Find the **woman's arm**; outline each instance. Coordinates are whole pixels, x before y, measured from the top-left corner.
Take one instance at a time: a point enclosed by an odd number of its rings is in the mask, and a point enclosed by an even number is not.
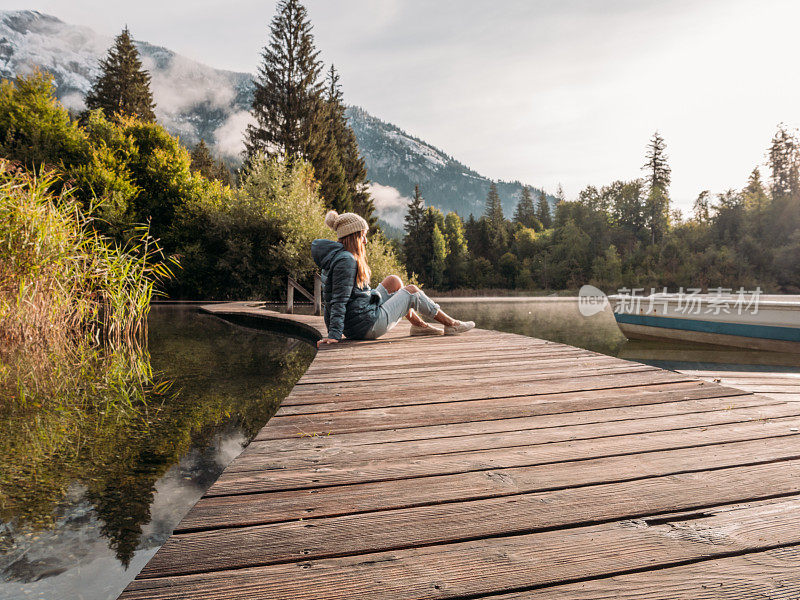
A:
[[[348,256],[336,262],[333,266],[329,275],[332,279],[332,286],[329,310],[329,322],[327,339],[340,340],[343,334],[344,321],[347,304],[350,299],[355,282],[357,266],[355,260]]]

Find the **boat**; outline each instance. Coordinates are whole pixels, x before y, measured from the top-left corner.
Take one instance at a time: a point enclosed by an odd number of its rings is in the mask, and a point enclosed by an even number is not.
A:
[[[765,295],[758,292],[734,292],[728,290],[702,294],[695,290],[688,293],[652,293],[646,296],[632,293],[620,293],[608,297],[617,323],[623,334],[629,339],[674,340],[781,352],[800,353],[800,295]]]

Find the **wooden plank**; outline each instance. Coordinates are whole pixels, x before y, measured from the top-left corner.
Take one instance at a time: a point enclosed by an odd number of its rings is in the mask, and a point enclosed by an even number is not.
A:
[[[800,386],[800,373],[792,372],[775,372],[753,371],[744,371],[722,370],[718,371],[704,370],[681,369],[681,372],[690,374],[696,377],[715,377],[765,379],[780,379],[795,380],[796,384]]]
[[[549,586],[533,590],[491,596],[491,600],[701,600],[793,599],[800,598],[800,546],[786,546],[764,551],[759,551],[731,557],[708,560],[679,566],[588,580],[563,585]]]
[[[279,461],[283,469],[296,468],[309,464],[335,464],[425,456],[457,452],[544,444],[557,442],[600,439],[616,436],[712,427],[724,424],[741,423],[793,416],[800,417],[800,407],[783,404],[735,410],[708,412],[601,423],[548,426],[536,423],[532,429],[494,433],[480,433],[467,436],[437,437],[421,440],[388,443],[376,440],[369,444],[364,443],[356,446],[346,446],[333,442],[306,449],[291,446],[291,455],[275,452],[283,445],[272,442],[253,442],[236,458],[236,464],[245,459],[254,461],[271,460]]]
[[[308,372],[296,383],[297,387],[312,384],[326,384],[356,382],[370,382],[394,380],[407,381],[415,376],[433,373],[438,377],[454,374],[461,374],[465,372],[501,370],[505,373],[516,372],[529,372],[534,369],[537,373],[563,371],[565,366],[597,367],[604,366],[622,366],[625,362],[612,357],[603,358],[587,357],[572,354],[566,357],[518,360],[481,358],[468,361],[452,359],[434,366],[429,365],[419,366],[417,362],[398,365],[391,368],[382,367],[377,370],[368,370],[364,368],[346,370],[339,368],[327,373]]]
[[[678,514],[673,522],[649,524],[642,520],[626,521],[576,528],[339,558],[334,558],[172,577],[135,580],[121,596],[121,600],[136,598],[155,600],[191,597],[195,599],[284,598],[288,596],[296,600],[387,598],[395,600],[454,598],[507,591],[667,566],[783,546],[800,544],[800,528],[795,521],[800,499],[789,499],[729,507],[721,507],[702,517],[683,521]]]
[[[796,459],[800,453],[794,438],[770,438],[762,440],[739,442],[706,447],[701,454],[694,448],[663,451],[639,455],[633,461],[629,455],[526,467],[500,469],[427,477],[410,486],[408,480],[387,481],[321,488],[301,491],[276,492],[202,498],[189,512],[175,530],[183,531],[221,527],[237,527],[307,518],[313,518],[410,507],[590,486],[687,473]]]
[[[526,351],[508,350],[500,351],[489,348],[483,348],[483,352],[462,352],[458,350],[453,350],[442,356],[438,354],[426,358],[424,364],[420,363],[417,355],[396,354],[385,358],[371,357],[369,361],[363,360],[357,371],[381,372],[400,367],[410,368],[414,366],[426,372],[431,368],[441,365],[447,365],[452,363],[469,364],[481,364],[485,362],[512,360],[529,360],[534,361],[550,359],[576,357],[596,357],[595,353],[576,348],[552,349],[538,351]],[[320,374],[337,372],[351,364],[352,359],[337,361],[330,359],[312,362],[306,374]]]
[[[716,426],[707,430],[685,430],[650,433],[599,439],[487,450],[394,460],[355,462],[343,465],[319,466],[311,464],[299,469],[282,469],[279,460],[253,460],[248,457],[234,460],[205,495],[218,495],[265,491],[314,488],[335,485],[417,477],[571,461],[608,456],[627,455],[671,449],[694,447],[701,448],[723,443],[785,436],[800,440],[800,418],[791,417],[764,422],[754,422]]]
[[[800,460],[792,462],[678,475],[638,481],[403,509],[194,533],[172,536],[141,573],[142,578],[159,577],[359,554],[456,542],[471,539],[512,535],[626,519],[640,518],[682,510],[692,510],[783,495],[800,493]]]
[[[580,413],[611,408],[645,406],[704,398],[730,398],[730,405],[734,406],[744,398],[752,395],[737,389],[714,387],[693,382],[680,382],[676,384],[664,384],[549,394],[455,402],[345,411],[332,411],[310,415],[286,415],[279,409],[268,425],[256,435],[256,440],[288,438],[302,436],[323,436],[347,432],[362,432],[445,424],[466,423],[554,414],[575,413],[577,418],[584,417]]]
[[[658,383],[681,382],[688,379],[666,372],[630,368],[629,372],[600,373],[553,380],[532,380],[521,382],[487,382],[483,385],[473,385],[449,383],[443,384],[432,383],[403,390],[403,394],[387,394],[386,390],[374,389],[350,393],[345,390],[324,396],[316,395],[299,397],[290,395],[281,406],[280,414],[309,414],[334,411],[454,402],[469,400],[513,397],[608,389],[621,389],[636,385],[653,385]],[[717,384],[705,384],[712,387]]]
[[[481,344],[467,347],[452,347],[446,352],[432,352],[425,355],[425,362],[421,363],[418,353],[393,352],[383,356],[370,354],[368,358],[362,355],[357,357],[366,369],[378,370],[395,367],[399,365],[418,365],[422,367],[457,361],[469,361],[513,359],[535,360],[556,357],[568,357],[572,356],[593,357],[597,355],[588,351],[569,347],[561,348],[544,347],[531,349],[527,346],[523,348],[498,349],[493,347],[488,348]],[[353,356],[341,356],[327,350],[318,353],[319,360],[315,360],[309,368],[309,373],[330,372],[352,365]]]
[[[637,406],[534,416],[440,425],[422,425],[411,427],[352,433],[338,433],[334,435],[281,438],[280,444],[270,440],[254,439],[245,451],[256,451],[263,447],[274,453],[343,448],[358,446],[466,436],[537,430],[558,427],[575,427],[594,423],[602,427],[613,422],[647,421],[673,416],[678,419],[689,418],[696,419],[699,424],[735,422],[751,418],[764,418],[773,413],[764,412],[759,408],[792,411],[797,409],[778,400],[757,396],[747,395],[735,397],[713,398]]]
[[[540,371],[531,365],[522,365],[512,368],[501,368],[491,372],[482,369],[474,370],[468,375],[460,372],[450,373],[435,373],[435,381],[427,381],[428,378],[410,377],[402,384],[403,390],[412,393],[418,390],[423,393],[430,388],[453,387],[453,384],[474,385],[501,383],[517,383],[522,384],[533,381],[578,378],[594,374],[635,373],[657,373],[669,376],[670,380],[681,381],[689,381],[694,379],[683,375],[665,371],[652,366],[642,364],[594,359],[587,361],[580,361],[573,358],[567,364],[571,365],[567,372],[557,364],[554,368],[544,368]],[[368,380],[355,381],[335,382],[334,386],[328,382],[308,383],[293,389],[290,395],[295,403],[308,402],[312,399],[322,403],[351,394],[364,392],[364,396],[368,398],[387,394],[385,387]],[[333,387],[340,391],[332,392]]]
[[[539,366],[532,363],[525,363],[513,366],[505,364],[499,365],[494,369],[474,368],[465,370],[458,368],[451,371],[442,370],[435,372],[436,383],[440,385],[447,383],[466,385],[480,385],[490,383],[521,382],[575,378],[599,374],[659,371],[656,367],[631,363],[621,363],[615,359],[610,360],[593,358],[587,362],[572,357],[569,361]],[[385,379],[381,377],[352,379],[344,371],[342,378],[316,382],[307,381],[294,389],[293,398],[300,402],[309,397],[322,398],[332,398],[330,392],[334,384],[340,395],[359,394],[362,390],[367,392],[380,388],[384,389],[388,386],[398,386],[398,379],[404,389],[414,390],[426,387],[417,383],[419,379],[418,373],[397,378],[391,377]],[[686,376],[680,380],[689,380]]]

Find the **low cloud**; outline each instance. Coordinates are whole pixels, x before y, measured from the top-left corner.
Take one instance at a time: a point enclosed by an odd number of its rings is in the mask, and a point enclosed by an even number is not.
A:
[[[178,114],[199,104],[207,103],[211,107],[226,107],[232,104],[236,93],[229,79],[214,69],[179,55],[168,56],[165,61],[169,64],[162,70],[156,64],[156,58],[162,58],[163,51],[157,48],[155,57],[142,53],[143,66],[151,75],[151,88],[160,113]]]
[[[239,158],[241,153],[244,149],[244,134],[248,125],[255,122],[249,111],[240,111],[230,116],[226,120],[215,132],[215,143],[217,152],[224,156],[234,158]]]
[[[405,215],[410,198],[402,195],[396,188],[375,183],[369,183],[369,192],[373,200],[377,216],[382,220],[396,227],[402,228]]]

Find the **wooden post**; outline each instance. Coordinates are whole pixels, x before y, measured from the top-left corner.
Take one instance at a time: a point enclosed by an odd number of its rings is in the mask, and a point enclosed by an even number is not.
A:
[[[294,290],[293,282],[291,277],[288,278],[287,296],[287,300],[286,313],[291,315],[293,312]]]
[[[322,289],[321,278],[319,274],[317,273],[314,278],[314,315],[318,316],[322,315]]]

